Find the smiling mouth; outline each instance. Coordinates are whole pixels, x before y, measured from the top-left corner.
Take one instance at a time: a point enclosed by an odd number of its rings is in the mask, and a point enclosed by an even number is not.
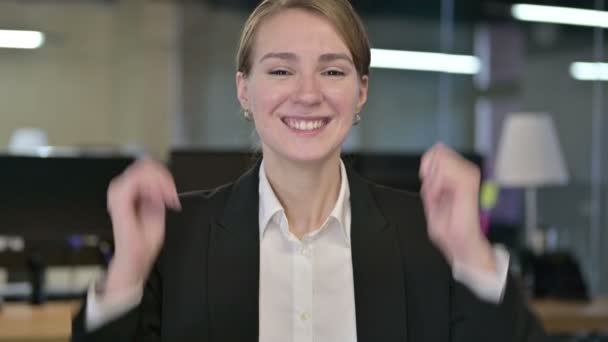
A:
[[[330,118],[321,118],[299,119],[286,117],[281,119],[288,127],[294,130],[305,132],[320,130],[330,122]]]

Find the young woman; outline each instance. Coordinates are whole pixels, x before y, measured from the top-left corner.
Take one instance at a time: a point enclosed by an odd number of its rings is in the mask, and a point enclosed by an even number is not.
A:
[[[108,193],[108,205],[112,219],[116,251],[105,279],[91,289],[73,327],[73,341],[385,341],[541,341],[543,334],[507,274],[508,254],[492,247],[480,232],[478,210],[479,170],[444,145],[436,145],[423,156],[420,174],[423,184],[421,197],[365,182],[344,165],[340,158],[340,148],[367,99],[370,53],[366,30],[347,0],[265,0],[256,8],[244,26],[237,58],[236,89],[245,117],[253,123],[262,141],[263,160],[234,183],[217,189],[178,196],[172,178],[162,166],[149,160],[136,163],[111,183]]]

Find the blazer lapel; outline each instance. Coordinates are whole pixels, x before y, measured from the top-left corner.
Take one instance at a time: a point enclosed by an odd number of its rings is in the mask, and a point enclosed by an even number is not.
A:
[[[210,307],[211,341],[257,341],[259,334],[259,232],[258,222],[259,184],[258,177],[260,162],[234,183],[221,218],[211,228],[209,252],[208,298]],[[395,230],[388,223],[378,207],[367,182],[347,168],[351,195],[351,239],[358,342],[388,342],[407,341],[405,284],[401,253]]]
[[[376,200],[371,192],[370,185],[347,167],[349,183],[351,191],[351,238],[356,317],[358,342],[370,342],[381,341],[386,342],[407,340],[405,283],[401,252],[396,232],[387,222],[377,205]]]
[[[211,228],[208,265],[208,298],[210,306],[211,341],[258,341],[259,289],[259,259],[258,196],[258,175],[260,162],[235,182],[226,203],[222,217]]]

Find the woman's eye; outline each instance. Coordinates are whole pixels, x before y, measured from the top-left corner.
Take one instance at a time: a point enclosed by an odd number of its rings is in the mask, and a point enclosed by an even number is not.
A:
[[[345,73],[339,70],[328,70],[323,73],[329,76],[344,76],[345,74]]]
[[[277,69],[279,70],[274,70],[270,71],[271,76],[272,75],[279,76],[285,76],[289,75],[289,72],[287,70]]]

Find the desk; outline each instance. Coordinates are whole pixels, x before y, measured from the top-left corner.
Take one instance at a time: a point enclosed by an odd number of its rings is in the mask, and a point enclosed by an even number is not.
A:
[[[23,303],[6,303],[0,313],[0,342],[16,341],[23,342],[60,342],[68,341],[71,333],[71,320],[81,304],[77,301],[69,301],[67,302],[50,302],[41,306],[33,306]],[[535,300],[531,302],[531,309],[537,313],[545,328],[550,334],[561,333],[568,333],[582,331],[608,331],[608,297],[594,300],[590,303],[570,302],[551,300]]]
[[[68,302],[50,302],[40,306],[33,306],[26,303],[5,303],[0,312],[0,342],[61,342],[68,341],[71,333],[71,320],[73,316],[79,308],[80,304],[77,300]]]
[[[552,334],[561,333],[568,333],[584,331],[608,332],[608,297],[603,298],[598,298],[589,303],[570,301],[546,300],[533,300],[531,303],[531,309],[537,313],[547,332]]]

